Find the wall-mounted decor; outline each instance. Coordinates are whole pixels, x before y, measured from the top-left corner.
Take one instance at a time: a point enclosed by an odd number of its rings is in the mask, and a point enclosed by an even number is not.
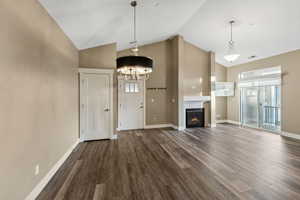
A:
[[[234,91],[235,87],[234,82],[216,82],[215,93],[216,97],[219,97],[234,96]]]

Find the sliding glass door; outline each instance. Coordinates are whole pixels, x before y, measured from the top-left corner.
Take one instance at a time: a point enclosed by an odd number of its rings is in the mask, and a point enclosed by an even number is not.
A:
[[[281,125],[280,118],[281,114],[280,109],[280,86],[272,86],[250,87],[241,89],[241,120],[242,124],[250,127],[261,128],[269,130],[278,131],[280,130],[280,123]]]
[[[281,77],[278,73],[278,68],[275,68],[273,72],[269,67],[266,71],[261,70],[246,72],[240,74],[240,80],[239,84],[240,90],[240,118],[242,125],[256,128],[260,128],[269,130],[274,131],[281,131]]]

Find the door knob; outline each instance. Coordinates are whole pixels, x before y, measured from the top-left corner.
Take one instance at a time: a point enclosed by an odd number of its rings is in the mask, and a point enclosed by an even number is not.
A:
[[[144,106],[140,106],[140,109],[144,108]]]
[[[109,112],[111,110],[108,108],[103,110],[106,112]]]

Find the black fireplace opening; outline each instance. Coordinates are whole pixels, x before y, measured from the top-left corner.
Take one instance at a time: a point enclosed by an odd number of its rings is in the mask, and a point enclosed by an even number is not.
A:
[[[191,128],[204,127],[205,125],[205,113],[204,108],[195,109],[186,109],[186,128]]]

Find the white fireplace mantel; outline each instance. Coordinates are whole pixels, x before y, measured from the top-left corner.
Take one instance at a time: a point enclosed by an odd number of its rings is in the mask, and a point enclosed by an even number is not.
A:
[[[195,102],[193,101],[200,102],[204,102],[202,103],[210,101],[211,97],[209,96],[184,96],[184,102]]]
[[[184,96],[184,100],[183,113],[184,117],[183,115],[184,122],[187,120],[185,120],[186,116],[186,109],[193,109],[202,108],[205,106],[203,105],[205,102],[209,102],[211,98],[210,96]],[[180,127],[181,131],[182,130],[186,128],[186,125],[185,122],[183,127]]]

